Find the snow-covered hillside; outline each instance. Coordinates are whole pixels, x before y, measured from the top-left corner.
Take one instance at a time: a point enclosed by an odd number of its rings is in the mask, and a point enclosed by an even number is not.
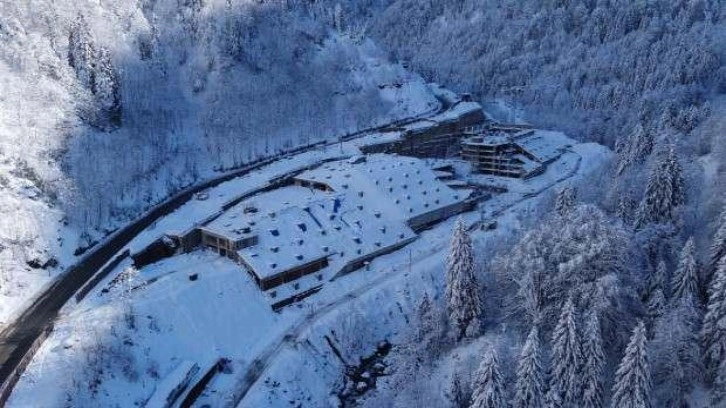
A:
[[[0,2],[0,207],[4,216],[0,225],[0,322],[22,307],[43,285],[75,261],[74,255],[180,188],[246,162],[287,149],[433,109],[439,104],[420,78],[389,62],[384,53],[354,30],[338,26],[333,15],[323,8],[274,3],[211,1],[114,1],[84,2],[34,0]]]
[[[187,360],[207,365],[219,358],[231,359],[232,374],[218,374],[198,403],[224,407],[234,401],[239,390],[250,391],[240,406],[279,406],[285,398],[313,398],[317,406],[326,406],[329,394],[340,386],[341,372],[322,336],[335,331],[344,353],[352,361],[372,350],[380,339],[394,341],[408,330],[407,316],[416,305],[422,290],[440,290],[443,283],[441,269],[453,219],[424,233],[418,240],[398,252],[375,259],[368,270],[361,270],[326,284],[321,292],[276,314],[250,277],[232,262],[211,253],[198,251],[166,260],[143,268],[115,286],[111,283],[114,277],[130,265],[123,263],[82,303],[67,307],[53,334],[42,347],[9,404],[17,407],[32,402],[53,407],[65,400],[72,405],[125,401],[141,403],[153,394],[156,386],[182,361]],[[589,179],[600,170],[612,154],[602,146],[587,144],[577,146],[550,165],[546,173],[528,182],[510,180],[511,191],[484,202],[482,211],[497,215],[502,227],[493,234],[482,231],[479,236],[493,249],[536,219],[537,210],[553,187],[565,182],[576,183]],[[229,182],[209,191],[209,200],[190,202],[139,236],[130,246],[137,251],[167,230],[186,228],[215,206],[269,178],[323,157],[341,154],[336,147],[283,161],[255,174]],[[269,358],[270,372],[266,372],[253,384],[245,385],[243,380],[253,359]],[[351,141],[341,147],[345,153],[354,154],[362,141]],[[479,221],[480,213],[474,212],[464,215],[468,222]],[[310,355],[306,344],[323,352],[322,356]],[[324,371],[326,375],[310,375],[307,370]],[[188,280],[196,272],[198,281]],[[398,299],[386,303],[381,299]],[[367,139],[377,140],[378,134]]]
[[[726,405],[726,139],[726,8],[723,0],[559,0],[537,1],[507,0],[0,0],[0,271],[0,328],[92,246],[177,191],[268,156],[279,159],[204,191],[120,245],[134,255],[154,241],[193,246],[198,224],[238,197],[239,210],[269,214],[239,195],[296,181],[282,175],[322,161],[360,154],[361,143],[375,142],[384,154],[456,153],[460,137],[464,161],[430,157],[424,161],[438,181],[450,188],[472,189],[478,210],[431,226],[403,248],[377,257],[355,272],[328,280],[304,254],[294,254],[302,264],[269,277],[297,298],[275,313],[259,276],[248,276],[235,262],[199,248],[135,268],[127,257],[81,300],[66,304],[30,363],[13,392],[8,406],[138,406],[163,399],[185,373],[201,388],[195,406],[279,407],[284,406],[441,407],[528,406],[663,406],[718,407]],[[19,357],[56,310],[30,309],[21,334],[0,341],[4,362]],[[408,128],[389,127],[357,139],[341,136],[406,117],[417,118]],[[458,110],[480,105],[490,108],[486,121],[453,118]],[[213,237],[220,255],[239,250],[243,243],[231,235],[225,242]],[[290,156],[280,152],[322,140],[339,141]],[[249,255],[276,269],[277,260],[252,250]],[[558,141],[543,148],[525,135]],[[45,297],[56,306],[71,293]],[[305,242],[327,252],[334,243]],[[378,188],[357,194],[374,201]],[[273,255],[282,247],[259,241]],[[192,229],[190,236],[164,235]]]

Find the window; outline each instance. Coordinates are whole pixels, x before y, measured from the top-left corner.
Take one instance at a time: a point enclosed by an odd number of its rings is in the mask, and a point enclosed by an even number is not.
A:
[[[307,231],[307,227],[305,223],[298,223],[297,225],[299,229],[303,232],[305,232]]]
[[[271,235],[276,237],[279,236],[279,231],[277,229],[273,229],[271,230],[270,231]]]
[[[361,244],[362,242],[360,238],[358,237],[356,237],[352,240],[357,244]]]

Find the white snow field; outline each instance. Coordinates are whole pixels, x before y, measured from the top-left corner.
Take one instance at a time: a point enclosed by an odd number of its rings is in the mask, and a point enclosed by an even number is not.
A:
[[[354,40],[349,33],[320,29],[304,18],[281,28],[268,23],[275,10],[245,1],[232,4],[224,0],[179,3],[175,0],[140,2],[128,0],[103,0],[90,2],[4,1],[0,1],[0,140],[0,258],[0,325],[5,324],[47,285],[77,260],[74,251],[100,239],[185,186],[215,176],[215,172],[273,152],[427,112],[439,103],[421,78],[388,61],[385,54],[369,40]],[[68,63],[69,31],[83,20],[95,49],[106,49],[119,74],[123,115],[122,127],[108,132],[92,128],[83,118],[94,98]],[[255,14],[263,30],[273,30],[282,38],[297,40],[277,43],[268,35],[244,50],[252,54],[245,63],[232,62],[224,44],[228,34],[222,28],[230,19]],[[292,48],[309,60],[282,73],[274,70],[289,63],[275,60],[294,54]],[[312,76],[285,83],[295,76]]]
[[[343,367],[323,336],[327,335],[340,345],[345,360],[353,362],[373,351],[380,340],[396,341],[396,335],[404,330],[422,292],[442,293],[443,263],[453,221],[449,219],[420,234],[418,239],[399,251],[374,259],[368,267],[326,283],[320,292],[276,313],[250,276],[242,271],[237,264],[210,251],[198,251],[169,258],[133,272],[124,262],[81,303],[66,305],[52,335],[43,344],[18,385],[7,406],[131,406],[144,404],[182,363],[197,363],[203,373],[219,358],[230,359],[231,372],[216,374],[197,401],[197,406],[281,407],[292,401],[307,406],[335,406],[333,395],[341,385]],[[512,237],[531,221],[533,211],[548,195],[544,193],[559,183],[574,183],[594,177],[611,156],[611,151],[597,144],[577,144],[549,166],[545,173],[527,181],[505,179],[472,181],[504,184],[511,190],[481,203],[479,210],[462,215],[470,225],[485,216],[499,221],[496,230],[474,232],[474,238],[482,245],[494,245]],[[270,178],[324,158],[359,154],[356,146],[380,138],[378,134],[276,162],[263,170],[209,189],[206,201],[191,201],[135,238],[128,247],[134,252],[171,230],[183,231],[219,208],[223,203],[266,182]],[[113,284],[111,280],[125,270],[127,278]],[[459,162],[454,167],[465,169],[467,164]]]

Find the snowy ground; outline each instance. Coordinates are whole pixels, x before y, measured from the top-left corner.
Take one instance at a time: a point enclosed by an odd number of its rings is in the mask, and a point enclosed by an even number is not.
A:
[[[318,75],[322,82],[328,82],[337,92],[319,98],[322,107],[330,103],[346,113],[361,99],[375,101],[377,110],[359,105],[365,117],[346,118],[335,116],[336,109],[323,109],[332,115],[330,123],[292,123],[290,116],[276,116],[270,108],[269,117],[246,108],[251,99],[260,110],[275,102],[276,84],[256,79],[264,93],[256,99],[233,87],[254,76],[232,70],[215,56],[216,49],[209,42],[201,46],[210,63],[199,60],[194,47],[186,45],[180,19],[181,4],[174,0],[140,2],[133,0],[104,0],[85,2],[33,0],[0,2],[0,121],[0,212],[5,216],[0,219],[0,327],[21,310],[54,279],[76,261],[75,250],[103,236],[187,184],[215,176],[214,168],[233,166],[214,150],[206,152],[205,139],[197,128],[200,118],[193,116],[207,109],[224,131],[208,131],[228,143],[229,134],[241,134],[232,126],[238,126],[240,109],[248,126],[254,129],[256,120],[279,125],[279,134],[288,136],[290,145],[303,143],[300,129],[305,128],[306,138],[318,140],[353,131],[363,126],[385,123],[435,109],[438,102],[422,78],[393,63],[370,41],[354,41],[339,33],[330,33],[323,44],[294,44],[300,50],[309,50],[322,65],[345,58],[341,70],[344,80],[338,83],[330,76]],[[90,97],[66,59],[70,26],[78,22],[81,15],[86,19],[96,47],[108,47],[121,74],[125,125],[109,135],[89,128],[79,117]],[[163,169],[150,168],[131,184],[129,191],[145,191],[142,195],[109,193],[114,207],[129,209],[116,212],[108,202],[95,206],[96,198],[119,187],[114,181],[134,174],[132,161],[124,163],[122,158],[138,158],[158,147],[167,136],[180,150],[166,159],[160,156],[147,160]],[[225,0],[212,0],[199,3],[211,43],[230,14]],[[72,214],[81,208],[106,215],[89,237],[81,237]],[[163,50],[152,60],[140,61],[139,44],[153,35],[155,46]],[[73,146],[80,140],[99,140],[90,155],[81,149],[79,163],[74,163]],[[78,189],[81,184],[69,170],[77,166],[89,183],[99,182],[94,194]],[[217,67],[205,80],[205,90],[198,89],[197,66]],[[260,137],[249,139],[238,137],[237,141],[258,152],[267,142]],[[265,6],[245,1],[235,3],[237,16]],[[171,111],[179,115],[174,132],[163,130]],[[273,47],[260,52],[259,60],[285,53]],[[66,213],[61,203],[70,201],[80,204]],[[282,95],[279,100],[298,106],[304,103]],[[183,163],[195,161],[195,175]],[[150,115],[148,125],[134,120]],[[272,148],[281,147],[283,140],[272,140]],[[132,124],[157,134],[146,135]],[[97,163],[85,171],[81,163]]]
[[[45,199],[42,191],[27,178],[33,175],[19,174],[14,162],[0,162],[0,208],[3,214],[14,214],[0,220],[0,316],[0,326],[11,319],[18,312],[25,308],[43,288],[78,259],[74,254],[80,236],[74,227],[65,223],[66,217],[61,208]],[[388,87],[380,90],[382,98],[391,103],[390,115],[379,119],[383,123],[398,118],[404,118],[431,111],[436,108],[432,94],[426,85],[418,78],[412,76],[400,88]],[[179,217],[170,223],[175,227],[183,229],[208,214],[210,209],[215,208],[235,194],[243,193],[246,185],[256,186],[264,182],[265,173],[255,174],[247,178],[236,179],[226,184],[206,202],[199,202],[184,208],[185,217]],[[271,170],[280,169],[291,169],[298,165],[312,162],[322,157],[329,157],[341,153],[331,148],[324,152],[316,152],[299,156],[295,160],[276,163]],[[142,236],[132,245],[132,249],[146,246],[148,237],[157,238],[155,229]],[[31,267],[27,263],[33,261],[42,266],[52,258],[54,263],[45,268]],[[202,179],[216,176],[211,166],[202,173]],[[164,231],[170,224],[164,220],[157,231]],[[379,63],[375,69],[385,70],[386,66]],[[163,191],[163,179],[157,191]],[[103,239],[100,235],[94,239]]]
[[[153,393],[156,385],[183,360],[198,362],[204,371],[214,359],[223,357],[232,360],[233,373],[217,375],[200,401],[216,406],[233,405],[241,391],[249,391],[240,406],[280,406],[287,401],[311,399],[315,406],[328,406],[330,391],[340,379],[341,368],[321,336],[339,327],[337,340],[352,361],[372,350],[380,339],[393,339],[407,325],[407,316],[422,290],[440,290],[442,265],[452,219],[422,233],[419,239],[402,250],[373,260],[369,270],[358,271],[325,285],[321,292],[276,314],[248,276],[227,259],[199,251],[165,260],[141,269],[129,284],[118,285],[101,294],[111,279],[129,265],[122,264],[80,304],[66,306],[52,336],[43,345],[17,387],[8,406],[126,406],[145,402]],[[547,169],[546,173],[527,182],[509,180],[510,191],[483,203],[481,210],[500,221],[497,230],[475,233],[475,238],[485,244],[505,240],[519,230],[545,195],[540,193],[560,182],[588,178],[610,156],[608,150],[596,144],[578,145]],[[169,230],[184,230],[219,208],[222,203],[264,183],[269,178],[323,158],[356,153],[362,139],[280,161],[263,170],[210,189],[208,200],[189,202],[134,239],[129,246],[133,251],[141,248]],[[464,215],[470,224],[482,217],[477,211]],[[245,381],[245,374],[258,372],[259,381]],[[187,276],[197,272],[199,279],[192,282]],[[256,358],[256,370],[247,370]],[[135,316],[133,325],[125,318]]]
[[[516,124],[528,124],[526,119],[524,110],[516,107],[510,102],[505,101],[501,99],[497,99],[483,104],[487,112],[493,119],[503,123]]]
[[[304,406],[311,401],[311,406],[338,406],[333,394],[340,389],[344,365],[334,354],[323,336],[336,338],[347,363],[357,364],[360,358],[370,355],[382,339],[395,342],[398,335],[403,334],[424,291],[433,296],[443,295],[443,274],[445,255],[453,220],[449,220],[424,234],[421,239],[385,261],[387,268],[401,273],[392,272],[389,278],[348,302],[320,316],[280,354],[242,402],[239,407],[278,407],[289,401],[302,402]],[[533,215],[537,213],[536,208],[548,197],[544,192],[560,183],[575,183],[588,178],[599,170],[603,163],[609,159],[610,153],[606,148],[593,144],[575,145],[572,152],[551,165],[545,174],[530,181],[531,185],[519,192],[513,190],[481,204],[480,211],[495,215],[499,227],[492,231],[476,230],[473,234],[476,248],[497,247],[534,222]],[[446,360],[454,364],[478,364],[478,360],[472,360],[472,355],[480,356],[482,344],[471,344]],[[470,212],[463,217],[469,223],[476,223],[481,215]],[[451,367],[442,367],[440,376],[450,375]],[[496,334],[481,342],[501,341]],[[519,181],[509,180],[513,186],[522,185]],[[409,271],[409,250],[413,261]],[[325,291],[337,290],[326,286]],[[361,280],[366,272],[357,275]],[[437,381],[433,380],[430,386],[435,386]]]

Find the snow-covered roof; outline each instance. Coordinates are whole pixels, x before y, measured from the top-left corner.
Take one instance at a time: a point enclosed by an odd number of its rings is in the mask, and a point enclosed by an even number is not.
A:
[[[296,176],[295,180],[304,186],[293,185],[269,191],[240,202],[203,227],[204,231],[222,236],[232,241],[248,239],[236,253],[259,279],[268,279],[295,268],[326,258],[329,265],[309,278],[275,287],[276,297],[281,298],[282,292],[298,293],[319,285],[318,275],[328,278],[347,264],[357,262],[363,257],[405,244],[417,236],[407,223],[413,218],[462,201],[469,197],[471,190],[454,190],[438,178],[444,174],[433,170],[424,160],[381,154],[375,154],[330,162]],[[322,183],[331,188],[323,190],[306,186],[311,182]]]
[[[482,106],[478,102],[468,101],[462,101],[455,104],[448,110],[440,114],[433,117],[432,120],[442,122],[459,119],[462,115],[473,112],[478,111],[482,111]]]
[[[454,92],[443,87],[437,83],[429,83],[429,88],[433,94],[439,98],[444,99],[447,103],[451,104],[455,103],[460,100],[459,95]]]
[[[525,130],[521,130],[516,133],[512,133],[504,131],[495,131],[490,133],[474,136],[464,139],[464,143],[469,145],[492,146],[496,146],[510,143],[518,145],[528,153],[535,157],[538,162],[545,163],[559,156],[565,148],[571,145],[571,140],[561,133],[556,132]]]
[[[271,212],[258,217],[255,232],[258,238],[257,244],[237,251],[239,255],[253,270],[260,279],[268,278],[285,271],[323,258],[335,252],[335,248],[330,248],[329,241],[323,234],[328,232],[316,226],[313,220],[305,210],[297,206],[293,206],[284,209],[277,213]]]
[[[436,121],[429,119],[421,119],[404,126],[404,130],[416,132],[417,131],[425,130],[437,125]]]
[[[526,173],[530,173],[535,171],[541,168],[542,164],[536,161],[531,160],[526,155],[518,154],[513,156],[515,160],[519,160],[522,164],[523,169]]]
[[[561,155],[563,150],[570,145],[571,140],[559,132],[550,132],[538,130],[524,137],[516,139],[516,143],[520,145],[524,150],[536,157],[539,162],[547,162],[556,158]]]
[[[260,279],[266,279],[293,268],[330,256],[342,258],[342,262],[391,246],[416,236],[386,201],[379,198],[362,196],[353,190],[341,192],[328,193],[304,187],[290,186],[259,195],[240,203],[206,226],[205,230],[233,239],[257,236],[257,244],[236,251],[242,260],[249,265]],[[265,203],[264,207],[258,207],[257,203]]]
[[[452,189],[438,179],[437,174],[422,160],[414,158],[381,154],[369,155],[365,163],[352,164],[345,161],[332,162],[298,175],[295,179],[324,183],[337,192],[350,192],[370,198],[391,211],[397,212],[400,219],[406,220],[447,206],[465,200],[471,192]]]

